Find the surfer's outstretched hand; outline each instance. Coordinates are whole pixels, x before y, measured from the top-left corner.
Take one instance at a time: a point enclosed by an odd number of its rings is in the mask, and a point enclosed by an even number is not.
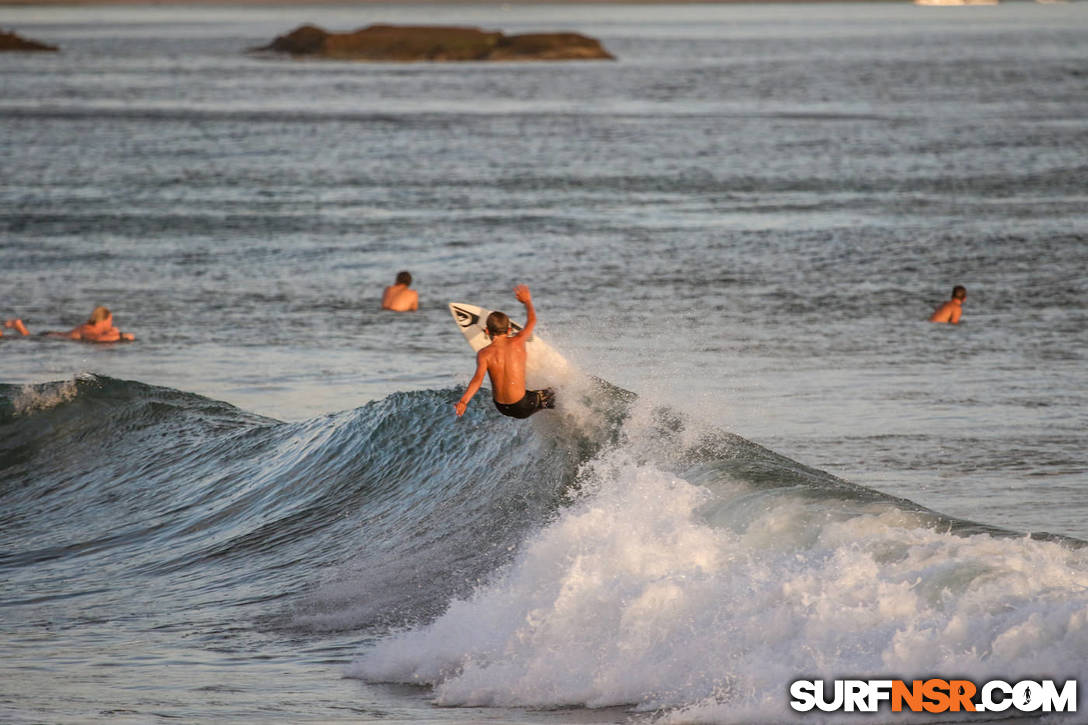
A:
[[[522,284],[516,286],[514,289],[517,300],[525,304],[531,303],[531,296],[529,288],[527,285]]]

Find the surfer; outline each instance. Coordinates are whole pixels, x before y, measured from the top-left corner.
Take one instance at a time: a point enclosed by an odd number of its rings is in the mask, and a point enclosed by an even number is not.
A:
[[[958,324],[962,314],[962,306],[966,296],[966,288],[960,285],[956,285],[952,290],[951,299],[939,306],[929,319],[930,322],[941,323]]]
[[[408,271],[402,271],[397,274],[395,283],[385,288],[381,305],[383,309],[401,312],[418,310],[418,293],[410,288],[412,277]]]
[[[49,331],[40,334],[47,337],[71,339],[88,342],[107,342],[130,341],[135,339],[133,334],[119,331],[113,324],[112,314],[106,306],[97,306],[92,312],[87,322],[66,332]]]
[[[30,334],[21,319],[13,318],[13,319],[4,320],[3,327],[7,329],[14,329],[22,335],[26,336]],[[0,336],[2,336],[4,332],[0,331]]]
[[[486,333],[492,342],[477,353],[477,368],[463,396],[455,405],[457,416],[463,416],[469,402],[482,385],[485,371],[490,375],[494,404],[502,415],[517,418],[526,418],[541,409],[555,407],[555,395],[552,389],[526,390],[525,375],[527,353],[526,346],[536,322],[536,316],[529,288],[525,285],[518,285],[514,290],[517,299],[525,305],[527,313],[527,323],[516,335],[510,336],[510,321],[507,315],[498,311],[490,313],[486,322]]]

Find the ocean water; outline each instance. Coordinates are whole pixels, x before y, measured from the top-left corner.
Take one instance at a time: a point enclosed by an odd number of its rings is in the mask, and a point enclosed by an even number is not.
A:
[[[1006,3],[992,7],[928,8],[904,4],[3,7],[0,25],[63,48],[61,54],[0,54],[0,259],[3,317],[20,316],[34,332],[72,327],[103,303],[137,343],[97,346],[4,334],[0,356],[0,721],[15,722],[780,722],[789,719],[787,683],[800,677],[1075,678],[1088,683],[1088,69],[1084,63],[1085,4]],[[569,29],[598,37],[619,61],[563,64],[363,64],[290,60],[245,52],[306,21],[343,31],[375,22],[476,25],[511,32]],[[499,417],[482,391],[460,422],[451,413],[474,363],[445,306],[455,299],[518,313],[513,285],[531,285],[545,337],[576,369],[559,381],[561,408],[521,422]],[[381,291],[401,268],[414,273],[422,310],[402,316],[377,310]],[[969,289],[960,326],[924,322],[956,283]]]

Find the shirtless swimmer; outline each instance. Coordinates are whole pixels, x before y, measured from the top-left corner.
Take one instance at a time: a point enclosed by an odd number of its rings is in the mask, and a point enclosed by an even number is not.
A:
[[[953,289],[950,300],[944,303],[929,317],[929,322],[954,324],[958,324],[962,314],[962,309],[963,303],[966,297],[966,288],[960,285],[956,285]]]

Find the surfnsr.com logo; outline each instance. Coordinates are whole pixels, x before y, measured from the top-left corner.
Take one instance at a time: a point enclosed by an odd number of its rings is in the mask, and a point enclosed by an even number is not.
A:
[[[807,712],[816,709],[826,712],[876,712],[887,703],[892,712],[938,713],[953,712],[1003,712],[1012,710],[1024,713],[1077,712],[1077,680],[1067,680],[1060,687],[1052,680],[1008,682],[994,679],[979,686],[968,680],[948,680],[933,678],[925,680],[834,680],[830,687],[822,680],[797,680],[790,684],[790,705],[794,711]]]

